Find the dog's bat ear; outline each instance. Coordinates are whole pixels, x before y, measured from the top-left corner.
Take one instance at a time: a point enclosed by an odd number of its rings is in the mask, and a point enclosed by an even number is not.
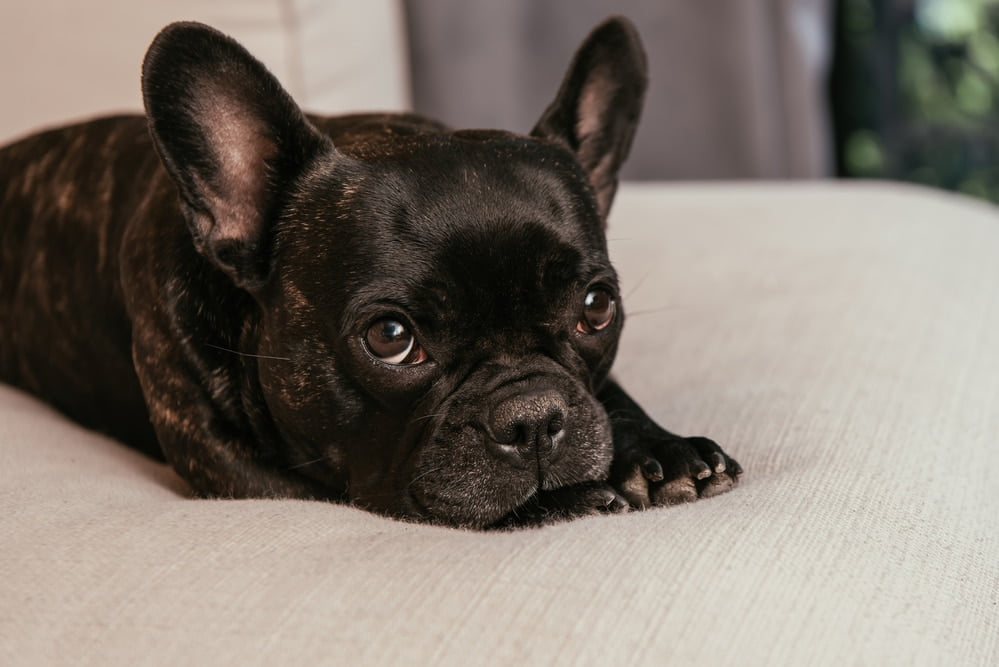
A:
[[[574,152],[585,170],[594,189],[601,218],[605,221],[617,188],[619,169],[630,149],[641,111],[647,83],[647,62],[638,33],[632,24],[622,17],[612,17],[597,26],[584,41],[578,50],[555,98],[531,132],[532,136],[551,139],[561,142]]]
[[[157,35],[146,54],[142,74],[142,90],[152,138],[166,168],[176,184],[197,249],[228,274],[237,285],[251,290],[268,277],[272,219],[291,183],[316,156],[334,151],[331,142],[315,129],[271,73],[236,41],[205,25],[185,22],[170,24]]]

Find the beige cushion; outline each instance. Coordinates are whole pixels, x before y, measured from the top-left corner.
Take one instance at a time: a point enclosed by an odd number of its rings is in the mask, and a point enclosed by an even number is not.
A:
[[[535,530],[488,535],[400,523],[346,507],[306,501],[192,501],[171,471],[101,437],[83,431],[22,394],[0,387],[0,664],[678,664],[906,664],[995,665],[999,660],[999,215],[987,205],[918,189],[884,185],[625,186],[616,206],[609,237],[628,295],[630,317],[617,371],[621,379],[669,428],[715,437],[747,470],[742,486],[730,494],[687,506],[581,520]]]
[[[408,62],[401,4],[398,0],[116,0],[87,0],[79,3],[62,0],[20,0],[0,3],[0,75],[4,102],[0,106],[0,142],[44,126],[98,114],[141,110],[140,74],[143,55],[156,33],[170,21],[198,19],[232,35],[268,66],[302,106],[311,111],[330,113],[364,110],[402,110],[409,107]]]

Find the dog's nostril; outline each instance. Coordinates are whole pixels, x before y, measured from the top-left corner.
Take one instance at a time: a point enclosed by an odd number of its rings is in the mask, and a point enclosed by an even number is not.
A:
[[[563,398],[559,393],[552,390],[530,394],[520,395],[502,401],[492,409],[489,420],[489,431],[496,443],[532,451],[547,452],[556,447],[565,428],[567,407]]]

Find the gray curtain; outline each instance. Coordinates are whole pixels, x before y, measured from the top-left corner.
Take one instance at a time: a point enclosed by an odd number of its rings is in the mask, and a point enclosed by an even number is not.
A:
[[[682,179],[819,177],[832,175],[832,158],[826,106],[825,81],[831,46],[831,0],[502,0],[406,0],[415,109],[457,127],[498,127],[526,133],[554,94],[576,46],[596,23],[612,13],[630,17],[642,34],[650,64],[650,86],[642,123],[623,176],[630,179]]]

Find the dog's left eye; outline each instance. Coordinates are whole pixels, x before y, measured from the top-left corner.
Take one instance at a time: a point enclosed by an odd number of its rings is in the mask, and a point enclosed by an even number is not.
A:
[[[593,334],[605,329],[614,321],[617,309],[616,300],[610,292],[603,288],[593,288],[585,294],[582,315],[577,325],[577,331],[586,334]]]
[[[421,363],[427,359],[427,355],[417,342],[415,337],[406,325],[397,320],[386,318],[377,321],[368,328],[365,339],[368,350],[375,358],[384,363],[392,365],[415,364]]]

